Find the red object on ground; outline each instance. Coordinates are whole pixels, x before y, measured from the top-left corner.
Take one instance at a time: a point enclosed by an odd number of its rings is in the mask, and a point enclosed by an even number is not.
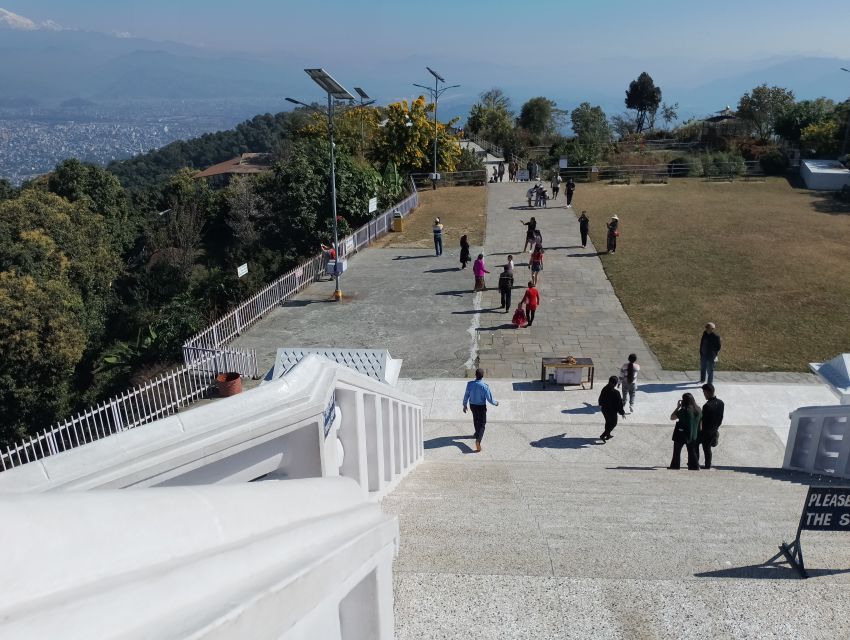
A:
[[[241,378],[241,374],[234,372],[217,374],[216,381],[218,391],[220,397],[229,397],[241,393],[242,389]]]

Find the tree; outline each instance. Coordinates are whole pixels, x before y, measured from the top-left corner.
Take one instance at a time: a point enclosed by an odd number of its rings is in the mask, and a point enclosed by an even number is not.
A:
[[[564,113],[558,110],[556,103],[544,97],[536,97],[530,99],[522,106],[518,120],[518,125],[539,139],[554,134],[558,127],[558,123],[557,118]]]
[[[668,105],[667,103],[662,103],[661,108],[661,115],[662,119],[665,123],[665,129],[669,130],[670,124],[678,118],[678,110],[679,106],[677,102],[672,105]]]
[[[570,113],[573,130],[577,137],[571,146],[568,156],[575,165],[580,159],[582,164],[595,164],[601,157],[605,147],[610,143],[611,135],[611,130],[604,112],[600,106],[591,106],[588,102],[584,102]]]
[[[838,124],[835,120],[831,119],[809,124],[802,130],[800,141],[801,146],[815,156],[822,157],[836,156],[839,152],[840,146],[840,128]]]
[[[634,119],[636,133],[641,133],[647,124],[647,116],[651,114],[652,120],[661,102],[662,91],[660,87],[655,86],[653,79],[648,73],[642,72],[637,79],[631,82],[626,92],[625,107],[636,112]]]
[[[472,107],[466,125],[471,132],[479,135],[489,142],[503,146],[508,139],[514,128],[513,119],[513,114],[510,109],[510,102],[501,89],[494,88],[481,94],[479,102]]]
[[[387,105],[385,112],[386,120],[376,141],[372,159],[382,166],[392,161],[402,173],[407,173],[420,171],[427,172],[432,170],[434,133],[434,123],[430,115],[434,110],[434,104],[426,102],[424,97],[420,96],[410,104],[405,100]],[[449,132],[447,127],[456,122],[454,120],[446,124],[437,123],[438,141],[438,169],[444,171],[453,171],[460,154],[460,147],[456,137]]]
[[[251,249],[256,245],[260,237],[259,229],[263,226],[261,221],[268,217],[267,206],[262,197],[258,194],[254,180],[248,177],[242,176],[232,180],[226,192],[225,197],[227,205],[227,224],[233,235],[233,249],[238,259],[246,258]]]
[[[800,143],[802,131],[810,125],[819,124],[836,117],[836,104],[831,100],[822,97],[814,100],[805,100],[797,102],[785,109],[777,116],[774,127],[775,132],[786,140],[795,145]]]
[[[335,144],[340,148],[344,148],[349,154],[365,156],[369,154],[380,130],[381,112],[378,108],[371,106],[362,106],[342,107],[336,106],[334,120],[334,136]],[[326,113],[313,111],[310,115],[310,120],[303,130],[306,135],[321,139],[328,139],[328,119]]]
[[[757,137],[762,140],[767,140],[774,131],[777,119],[794,104],[794,93],[790,90],[775,86],[769,88],[765,83],[742,95],[738,105],[737,115],[750,124]]]
[[[612,116],[610,119],[610,127],[617,135],[619,139],[623,139],[629,137],[637,132],[637,126],[633,118],[628,114],[625,113]]]
[[[0,200],[4,200],[12,198],[16,194],[17,190],[13,186],[9,180],[5,179],[0,179]]]

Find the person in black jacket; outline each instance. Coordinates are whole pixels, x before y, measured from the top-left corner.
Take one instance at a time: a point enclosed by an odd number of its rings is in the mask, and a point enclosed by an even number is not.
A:
[[[705,458],[704,469],[710,469],[712,462],[712,447],[718,446],[719,438],[719,428],[722,423],[724,415],[724,403],[719,398],[715,397],[715,389],[713,384],[707,383],[702,386],[703,393],[707,402],[702,406],[702,418],[700,426],[700,441]]]
[[[582,211],[580,217],[578,218],[580,234],[581,236],[582,248],[586,248],[588,236],[589,228],[589,219],[586,214],[586,211]]]
[[[713,378],[715,366],[721,346],[720,336],[715,331],[715,324],[710,322],[705,325],[705,329],[702,335],[700,343],[700,383],[713,383]]]
[[[618,376],[611,376],[607,384],[602,390],[599,397],[598,402],[605,420],[605,430],[599,437],[604,443],[613,436],[611,432],[617,425],[618,419],[618,415],[625,417],[624,407],[622,398],[617,389],[618,380]]]
[[[499,277],[498,283],[501,299],[500,309],[504,309],[506,313],[511,309],[511,293],[514,283],[513,273],[510,269],[510,265],[505,264],[503,272],[502,272]]]

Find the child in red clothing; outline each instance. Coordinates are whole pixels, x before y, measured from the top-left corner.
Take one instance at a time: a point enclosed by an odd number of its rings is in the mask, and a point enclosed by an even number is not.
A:
[[[519,304],[512,319],[512,324],[517,328],[522,328],[526,326],[527,322],[525,312],[522,304]]]

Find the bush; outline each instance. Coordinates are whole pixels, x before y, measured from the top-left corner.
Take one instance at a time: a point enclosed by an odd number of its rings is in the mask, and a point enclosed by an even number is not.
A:
[[[713,176],[720,175],[739,175],[745,172],[746,166],[744,159],[739,155],[731,153],[721,152],[711,154],[706,154],[703,158],[703,166],[705,175]]]
[[[699,158],[694,156],[679,156],[671,160],[668,164],[668,175],[672,177],[698,177],[703,175],[703,165]]]
[[[759,159],[761,167],[766,174],[771,175],[783,175],[789,166],[789,161],[785,154],[781,152],[777,147],[761,155]]]

